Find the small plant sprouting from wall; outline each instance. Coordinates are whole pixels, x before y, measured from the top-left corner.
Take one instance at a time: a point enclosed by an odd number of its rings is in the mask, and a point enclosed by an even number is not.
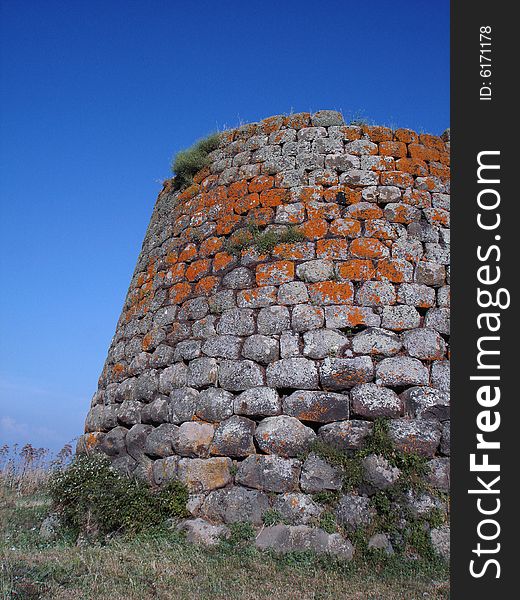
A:
[[[261,231],[255,224],[251,224],[245,229],[240,231],[233,237],[229,239],[226,245],[226,249],[230,254],[239,255],[241,251],[249,247],[254,247],[259,253],[267,253],[272,251],[278,244],[287,243],[295,243],[303,241],[305,238],[304,234],[295,227],[291,226],[281,231],[272,230],[268,231]]]
[[[218,147],[220,139],[220,134],[214,133],[198,141],[189,148],[181,151],[177,153],[172,162],[172,171],[175,175],[174,184],[174,189],[178,190],[186,188],[193,183],[193,178],[196,173],[205,167],[209,165],[209,154]]]

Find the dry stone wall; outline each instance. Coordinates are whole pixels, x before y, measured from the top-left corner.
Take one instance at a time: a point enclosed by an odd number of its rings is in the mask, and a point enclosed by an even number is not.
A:
[[[166,181],[157,201],[109,352],[77,450],[99,449],[109,455],[117,468],[147,478],[159,487],[173,478],[183,480],[190,492],[189,508],[193,515],[215,522],[249,520],[259,525],[267,510],[277,510],[288,523],[310,523],[324,510],[313,500],[313,493],[341,491],[342,481],[336,469],[308,450],[316,440],[348,452],[361,448],[377,418],[389,418],[389,434],[398,448],[428,457],[430,485],[445,492],[449,485],[449,225],[449,138],[384,127],[345,125],[339,112],[324,111],[269,118],[222,134],[209,167],[199,172],[189,188],[176,192],[171,180]],[[364,461],[364,485],[357,493],[341,495],[335,517],[348,529],[371,520],[370,496],[398,480],[399,472],[375,454]]]

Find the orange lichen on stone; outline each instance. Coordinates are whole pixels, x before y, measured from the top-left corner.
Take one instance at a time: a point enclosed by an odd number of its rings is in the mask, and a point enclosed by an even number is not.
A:
[[[405,143],[400,141],[384,141],[379,144],[379,151],[380,155],[393,157],[398,158],[402,158],[407,156],[407,147]]]
[[[281,260],[268,264],[261,264],[256,267],[256,281],[258,286],[271,285],[279,285],[293,280],[295,271],[294,263],[286,260]]]
[[[234,209],[236,213],[241,215],[246,213],[250,210],[259,206],[260,202],[259,193],[252,193],[240,198],[235,201]]]
[[[383,259],[378,262],[377,269],[377,279],[382,280],[386,280],[395,283],[402,283],[411,280],[412,270],[411,265],[407,261],[395,259]]]
[[[188,187],[179,194],[179,200],[188,200],[193,198],[198,194],[200,189],[199,185],[194,183]]]
[[[326,240],[317,240],[317,257],[331,259],[340,260],[348,258],[349,241],[342,239],[326,239]]]
[[[255,224],[259,226],[267,225],[273,221],[274,217],[274,213],[272,209],[268,207],[261,207],[250,210],[248,215],[250,220]]]
[[[428,175],[428,165],[424,161],[416,159],[408,158],[401,158],[396,162],[396,166],[397,170],[402,171],[418,176],[424,176]]]
[[[342,279],[356,281],[364,281],[372,279],[375,275],[375,270],[374,265],[371,260],[355,259],[350,259],[350,260],[340,263],[337,268],[338,276]]]
[[[339,183],[339,178],[336,172],[332,170],[324,170],[320,173],[316,174],[314,180],[317,185],[330,186],[335,186]]]
[[[430,171],[431,175],[438,177],[442,179],[446,180],[450,178],[450,168],[447,166],[439,162],[431,162],[429,168],[430,166]]]
[[[313,201],[318,201],[322,199],[323,193],[323,188],[320,186],[316,186],[312,187],[303,187],[300,191],[300,198],[302,202],[307,203]]]
[[[273,248],[272,255],[277,258],[287,259],[294,260],[304,260],[309,258],[309,250],[307,246],[313,246],[309,244],[293,243],[280,243]]]
[[[443,141],[441,137],[429,134],[421,134],[419,137],[421,143],[428,147],[434,148],[440,151],[446,151],[446,145],[444,141]]]
[[[262,191],[260,195],[260,202],[263,207],[274,207],[282,205],[287,195],[287,190],[282,188],[278,188],[276,189],[271,189]]]
[[[394,131],[394,135],[396,139],[407,144],[415,142],[418,140],[418,136],[413,130],[403,128],[399,128]]]
[[[223,216],[217,221],[216,234],[219,235],[225,235],[230,233],[241,221],[241,216],[232,214],[228,214]]]
[[[431,206],[431,197],[429,192],[423,190],[413,189],[408,189],[401,199],[405,203],[418,208],[427,208]]]
[[[170,267],[168,279],[173,283],[181,282],[184,278],[184,276],[186,265],[185,263],[178,263]]]
[[[312,301],[319,305],[344,304],[351,304],[353,297],[353,285],[349,282],[324,281],[309,285],[309,294]]]
[[[272,133],[279,130],[282,126],[284,122],[284,117],[280,116],[273,116],[263,120],[259,123],[259,127],[263,133],[268,134]]]
[[[240,180],[242,181],[235,182],[231,184],[228,189],[228,198],[240,198],[248,194],[248,184],[247,180]]]
[[[437,225],[444,227],[449,227],[450,221],[450,213],[444,209],[436,208],[431,208],[428,213],[428,219],[432,224]]]
[[[343,236],[347,237],[354,238],[359,236],[361,232],[361,224],[358,220],[350,218],[345,218],[341,219],[336,219],[330,223],[330,232],[332,235]]]
[[[381,258],[388,255],[388,249],[380,240],[373,238],[357,238],[352,241],[350,248],[352,254],[357,257],[362,258]]]
[[[211,259],[200,259],[193,262],[186,270],[185,276],[188,281],[197,281],[210,272],[211,266]]]
[[[215,293],[219,285],[220,281],[218,277],[212,276],[203,277],[196,285],[195,290],[195,294],[207,296]]]
[[[364,220],[381,218],[383,216],[383,212],[381,208],[375,204],[367,206],[365,202],[361,206],[356,204],[352,205],[349,209],[349,214],[352,218]]]
[[[299,228],[299,232],[300,230],[307,239],[315,240],[326,236],[328,228],[328,224],[326,220],[319,218],[311,219],[302,224]]]
[[[145,351],[145,352],[149,350],[153,340],[152,332],[148,332],[143,338],[141,345],[143,351]]]
[[[179,261],[184,262],[188,262],[194,260],[198,256],[196,244],[192,243],[188,243],[182,251],[179,256]]]
[[[202,242],[199,249],[199,254],[202,258],[206,258],[212,256],[220,250],[223,246],[223,242],[221,238],[215,237],[210,237]]]
[[[284,125],[288,128],[294,129],[298,130],[310,126],[310,113],[306,112],[300,113],[289,115],[284,118]]]
[[[224,270],[233,263],[236,259],[230,254],[226,252],[220,252],[215,255],[213,262],[213,272],[217,273]]]
[[[408,144],[408,150],[410,155],[413,159],[417,159],[425,161],[435,161],[439,160],[440,154],[438,150],[434,148],[428,147],[421,144]]]
[[[392,129],[382,126],[377,126],[363,125],[362,128],[363,132],[368,136],[371,141],[376,142],[381,142],[388,141],[393,139],[393,134]]]
[[[310,201],[305,203],[309,220],[310,219],[327,219],[331,220],[340,217],[342,212],[340,207],[337,203],[331,202],[322,202]]]
[[[324,189],[322,196],[325,201],[329,202],[333,202],[337,201],[339,194],[342,194],[342,203],[348,205],[357,203],[362,200],[362,189],[354,189],[343,185],[338,186],[334,186]]]
[[[195,184],[200,184],[206,177],[210,175],[210,171],[209,167],[205,167],[199,171],[194,175],[193,180]]]
[[[174,285],[170,288],[169,293],[169,297],[173,304],[179,304],[188,298],[191,293],[191,285],[186,282],[182,282]]]
[[[413,176],[407,173],[402,172],[398,171],[390,171],[386,172],[380,172],[381,185],[394,185],[401,188],[405,188],[413,186],[414,182]]]

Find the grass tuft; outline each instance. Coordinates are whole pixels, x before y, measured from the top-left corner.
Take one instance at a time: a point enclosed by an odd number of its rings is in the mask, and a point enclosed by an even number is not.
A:
[[[175,175],[174,184],[174,189],[179,190],[186,188],[193,183],[193,178],[197,172],[209,165],[209,160],[208,155],[219,146],[220,134],[214,133],[207,137],[198,141],[188,149],[178,152],[172,162],[172,171]]]

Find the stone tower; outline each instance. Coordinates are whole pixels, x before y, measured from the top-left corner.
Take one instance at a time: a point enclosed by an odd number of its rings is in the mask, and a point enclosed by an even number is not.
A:
[[[174,477],[184,481],[190,492],[189,511],[213,522],[248,520],[259,525],[266,510],[276,510],[293,523],[309,523],[321,510],[311,495],[324,491],[339,492],[343,483],[333,468],[309,450],[316,440],[351,453],[362,447],[377,418],[388,418],[388,433],[398,448],[428,457],[429,485],[446,492],[449,479],[449,134],[441,137],[385,127],[345,125],[342,116],[333,110],[273,117],[223,133],[208,167],[197,174],[191,187],[177,192],[169,179],[159,194],[120,318],[77,450],[81,452],[96,449],[108,453],[116,467],[160,486]],[[345,520],[351,506],[370,516],[370,497],[390,471],[374,459],[363,488],[343,499]]]

